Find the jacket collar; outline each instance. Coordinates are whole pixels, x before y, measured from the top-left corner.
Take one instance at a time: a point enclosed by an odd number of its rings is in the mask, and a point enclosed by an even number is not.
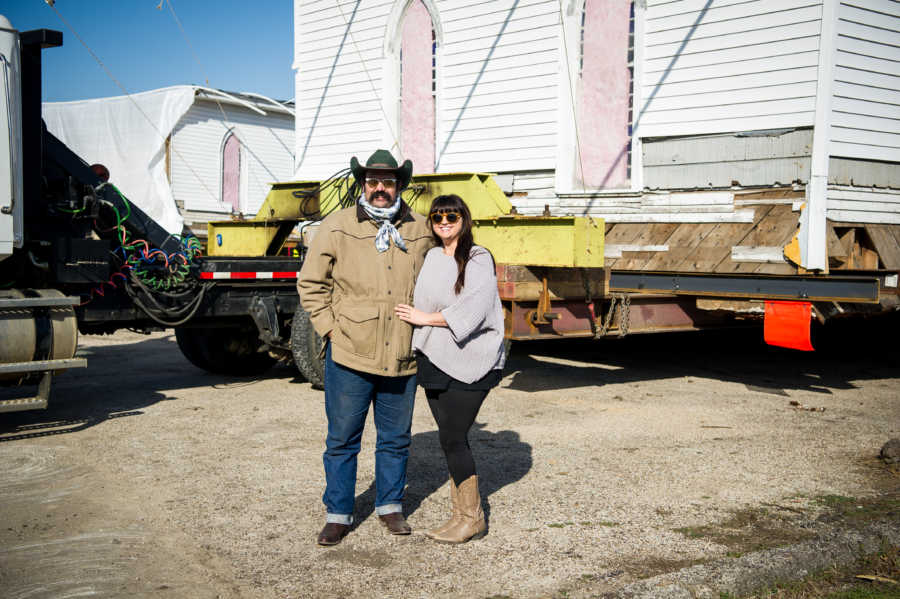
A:
[[[414,219],[411,213],[410,207],[404,202],[402,198],[397,198],[400,203],[400,208],[395,218],[394,223],[412,222]],[[363,222],[371,219],[357,200],[356,207],[356,214],[358,222]]]

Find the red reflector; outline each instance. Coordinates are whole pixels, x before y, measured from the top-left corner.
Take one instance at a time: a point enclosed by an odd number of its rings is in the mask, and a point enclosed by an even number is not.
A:
[[[811,312],[811,303],[807,302],[779,301],[765,301],[764,339],[767,344],[805,351],[813,351],[810,338]]]
[[[234,279],[253,279],[257,278],[257,272],[231,272],[230,277]]]

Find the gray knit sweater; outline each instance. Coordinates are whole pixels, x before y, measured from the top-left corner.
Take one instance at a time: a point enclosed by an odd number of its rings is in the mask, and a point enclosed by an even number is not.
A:
[[[471,383],[480,379],[493,369],[502,368],[505,361],[503,345],[504,327],[503,311],[498,293],[494,263],[488,251],[479,246],[473,246],[465,273],[465,285],[458,296],[454,290],[458,269],[455,259],[445,254],[441,247],[432,248],[427,254],[416,282],[414,294],[414,307],[427,313],[440,312],[448,323],[448,327],[416,326],[413,334],[412,347],[426,355],[433,364],[455,379],[465,383]]]

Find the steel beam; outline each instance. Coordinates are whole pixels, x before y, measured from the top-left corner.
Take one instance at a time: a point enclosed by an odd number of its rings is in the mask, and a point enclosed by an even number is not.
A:
[[[879,303],[879,283],[876,277],[848,277],[830,276],[826,277],[706,274],[662,273],[612,270],[610,278],[610,291],[636,293],[667,293],[679,295],[781,300],[824,301],[835,301],[857,303]]]

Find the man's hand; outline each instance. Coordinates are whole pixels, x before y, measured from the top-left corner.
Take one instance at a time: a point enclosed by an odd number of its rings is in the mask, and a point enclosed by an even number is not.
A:
[[[404,321],[417,326],[448,326],[440,312],[432,313],[426,313],[411,306],[406,304],[399,304],[395,306],[395,313],[397,317]]]

